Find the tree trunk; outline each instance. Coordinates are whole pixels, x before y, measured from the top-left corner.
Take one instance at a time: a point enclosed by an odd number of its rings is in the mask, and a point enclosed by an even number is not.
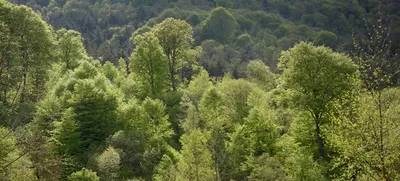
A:
[[[172,62],[170,66],[170,70],[171,82],[173,91],[176,92],[176,88],[175,75],[175,69],[174,71],[175,67],[175,59],[174,54],[172,58],[171,57],[172,61],[171,59]]]
[[[315,116],[316,132],[316,139],[318,147],[319,154],[320,158],[324,158],[324,144],[321,136],[320,129],[320,119],[318,115],[316,116]]]

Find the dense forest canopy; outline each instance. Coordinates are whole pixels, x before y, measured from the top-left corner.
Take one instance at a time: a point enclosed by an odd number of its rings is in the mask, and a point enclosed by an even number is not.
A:
[[[384,24],[391,29],[390,36],[394,47],[398,47],[400,43],[400,23],[399,2],[395,0],[307,0],[303,1],[295,0],[84,0],[8,0],[17,4],[25,4],[41,15],[43,19],[56,30],[64,28],[74,30],[82,33],[84,45],[89,55],[104,62],[109,61],[116,65],[121,57],[128,60],[134,47],[132,32],[136,35],[146,32],[155,25],[167,18],[181,19],[192,25],[193,30],[194,46],[201,46],[204,50],[198,62],[213,76],[221,77],[228,72],[236,78],[245,77],[245,69],[250,60],[260,59],[274,72],[278,71],[276,67],[281,50],[285,50],[302,41],[314,42],[315,45],[324,45],[341,52],[350,52],[353,47],[353,36],[359,41],[367,39],[369,30],[365,27],[377,24],[376,20],[381,16]]]
[[[388,180],[400,180],[400,55],[400,2],[387,0],[118,0],[8,0],[0,0],[0,181],[51,181],[58,180],[81,181],[124,181],[143,180],[166,181],[233,181],[263,181]]]

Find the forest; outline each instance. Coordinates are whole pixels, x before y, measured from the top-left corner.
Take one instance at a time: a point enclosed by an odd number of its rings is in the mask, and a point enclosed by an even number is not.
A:
[[[400,180],[400,1],[392,0],[126,0],[0,0],[0,181],[247,181],[341,181]]]

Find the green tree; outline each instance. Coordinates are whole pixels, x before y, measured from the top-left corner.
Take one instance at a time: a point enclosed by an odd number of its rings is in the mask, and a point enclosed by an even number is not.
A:
[[[97,165],[99,172],[100,179],[106,181],[110,181],[117,180],[118,178],[119,171],[120,167],[120,163],[121,161],[119,152],[111,146],[109,146],[102,154],[98,156],[97,161]]]
[[[337,163],[345,166],[349,169],[345,169],[342,177],[348,179],[353,178],[357,178],[369,180],[396,180],[400,179],[400,173],[397,169],[399,165],[400,148],[398,142],[400,135],[398,131],[400,127],[397,123],[400,115],[399,107],[400,103],[400,90],[397,88],[387,88],[377,92],[359,92],[360,95],[355,98],[356,100],[352,102],[346,102],[352,107],[341,106],[335,120],[337,123],[333,133],[332,142],[340,148],[340,154],[337,158]]]
[[[176,165],[171,158],[167,155],[163,155],[163,156],[160,162],[155,168],[155,172],[153,176],[153,181],[173,181],[177,180],[178,172],[177,166]]]
[[[262,88],[267,91],[271,90],[272,89],[276,86],[275,78],[274,74],[270,71],[269,67],[264,64],[261,60],[253,60],[252,62],[251,60],[247,66],[247,76],[250,81],[255,83]]]
[[[130,128],[124,131],[119,131],[114,134],[110,138],[107,142],[108,144],[116,149],[120,152],[120,174],[121,178],[144,177],[146,172],[144,170],[145,168],[143,164],[145,161],[143,156],[145,151],[148,140],[146,135],[142,132],[135,129]]]
[[[184,115],[182,119],[181,120],[180,125],[185,133],[190,133],[190,131],[195,129],[199,129],[202,127],[204,127],[204,125],[200,125],[200,120],[198,111],[196,106],[190,100],[185,94],[181,102],[181,106],[183,110],[184,108]]]
[[[321,132],[321,126],[329,123],[329,112],[332,111],[334,102],[342,98],[355,87],[358,74],[357,67],[351,60],[350,58],[342,54],[333,52],[331,49],[324,47],[315,47],[309,43],[300,43],[290,50],[283,52],[280,61],[280,67],[283,71],[283,78],[285,81],[287,86],[297,92],[297,101],[304,110],[309,111],[315,124],[315,134],[318,147],[318,151],[320,158],[326,158],[323,137],[324,133]]]
[[[318,33],[314,41],[316,45],[324,45],[332,48],[336,48],[335,47],[337,43],[338,38],[337,38],[336,34],[333,33],[328,31],[322,31]]]
[[[92,172],[92,171],[85,168],[84,167],[81,171],[75,172],[71,174],[68,178],[68,181],[98,181],[100,180],[98,176],[97,177],[96,172]]]
[[[62,113],[61,121],[57,121],[57,120],[53,122],[54,126],[54,130],[52,131],[52,135],[55,140],[57,140],[57,146],[54,150],[59,154],[68,157],[68,155],[73,155],[82,154],[82,151],[80,147],[82,142],[80,139],[81,133],[78,129],[79,125],[80,124],[74,120],[76,116],[73,108],[69,108]]]
[[[279,161],[279,160],[273,157],[271,157],[267,154],[264,154],[254,159],[250,159],[250,164],[252,164],[253,169],[250,175],[248,178],[249,181],[283,181],[287,180],[287,177],[283,166]]]
[[[194,105],[198,105],[204,93],[205,92],[212,86],[209,75],[207,71],[203,69],[201,69],[199,73],[193,77],[192,81],[190,82],[188,86],[185,90],[190,99],[194,104]]]
[[[191,180],[202,181],[213,180],[215,172],[213,172],[211,155],[207,148],[207,139],[205,134],[199,130],[193,130],[188,134],[184,134],[181,138],[182,147],[181,154],[181,158],[178,163],[179,175],[177,180],[183,180],[187,181]]]
[[[323,175],[323,168],[318,162],[314,161],[313,157],[313,153],[309,152],[306,147],[302,147],[299,143],[296,143],[295,139],[288,135],[284,135],[277,141],[276,145],[279,151],[276,156],[284,166],[287,176],[288,180],[307,180],[324,181],[326,180]]]
[[[46,24],[33,10],[25,6],[17,6],[2,0],[0,6],[1,13],[0,18],[1,41],[0,46],[1,47],[0,56],[0,117],[2,125],[14,125],[14,127],[21,124],[26,124],[32,117],[32,113],[34,109],[33,103],[37,102],[42,97],[46,76],[46,71],[50,66],[53,56],[53,52],[55,45],[51,27]]]
[[[27,156],[27,152],[21,152],[17,145],[17,139],[14,134],[14,133],[9,130],[5,128],[0,126],[0,166],[0,180],[24,180],[31,181],[35,180],[34,171],[32,168],[32,163]]]
[[[236,30],[237,23],[235,19],[229,11],[222,7],[218,7],[214,9],[213,9],[210,14],[208,18],[203,22],[202,27],[203,39],[213,39],[218,41],[222,43],[229,43],[232,39]]]
[[[104,141],[107,137],[115,131],[116,127],[116,113],[117,103],[114,96],[96,87],[92,81],[84,80],[79,82],[74,86],[75,90],[70,101],[70,106],[74,108],[74,111],[76,115],[75,118],[79,125],[77,131],[81,133],[80,138],[81,142],[80,149],[86,152],[90,150],[91,146],[97,145]],[[87,155],[85,154],[78,158],[83,163],[85,163],[87,159]]]
[[[72,30],[61,29],[56,32],[56,37],[58,45],[59,51],[58,56],[61,62],[65,63],[65,66],[67,70],[76,68],[78,66],[78,62],[83,59],[86,55],[86,51],[83,46],[82,41],[81,34],[73,30]]]
[[[193,42],[193,38],[192,37],[193,31],[191,26],[183,20],[179,20],[171,18],[168,18],[159,24],[155,25],[151,30],[158,39],[160,44],[163,49],[165,54],[167,57],[171,84],[172,86],[172,90],[175,91],[177,90],[177,82],[176,77],[178,65],[181,61],[188,61],[183,59],[185,55],[190,48]]]
[[[151,92],[153,96],[158,95],[165,90],[169,83],[166,78],[168,75],[168,60],[163,51],[156,36],[152,32],[148,32],[141,35],[135,37],[136,48],[132,54],[131,58],[130,67],[131,71],[138,76],[140,80],[146,82],[151,88]]]
[[[55,46],[54,39],[52,35],[52,29],[41,19],[39,15],[33,12],[33,10],[25,6],[15,6],[9,15],[9,18],[4,19],[10,28],[10,32],[13,32],[13,36],[20,46],[17,53],[18,59],[22,62],[18,65],[22,66],[20,74],[22,83],[21,90],[20,102],[24,102],[30,100],[35,101],[39,99],[44,85],[46,69],[53,57],[53,50]]]
[[[369,180],[373,179],[378,180],[398,180],[400,177],[400,172],[396,169],[399,165],[398,140],[400,136],[397,131],[399,127],[397,123],[399,114],[399,99],[400,91],[393,86],[393,80],[398,71],[398,54],[392,52],[391,47],[391,41],[388,42],[389,34],[386,26],[380,17],[374,27],[370,31],[368,39],[359,44],[354,40],[355,50],[353,58],[360,64],[359,68],[361,73],[362,89],[354,91],[352,98],[340,105],[336,120],[338,123],[333,132],[334,137],[333,141],[340,149],[340,155],[337,159],[339,164],[346,165],[349,169],[344,169],[344,178],[357,178]]]

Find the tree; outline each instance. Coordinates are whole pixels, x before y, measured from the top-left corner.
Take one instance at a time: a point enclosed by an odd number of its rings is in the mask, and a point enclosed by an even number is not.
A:
[[[250,81],[255,83],[262,88],[267,91],[271,90],[272,89],[276,86],[274,74],[270,71],[269,67],[264,64],[261,60],[253,60],[252,62],[251,60],[247,66],[247,76]]]
[[[176,165],[171,158],[167,155],[163,155],[163,156],[160,162],[155,168],[155,172],[153,176],[153,181],[173,181],[177,180],[178,172],[177,166]]]
[[[109,146],[97,159],[98,166],[100,178],[105,181],[110,181],[117,180],[119,172],[121,159],[120,161],[120,155],[116,149],[115,149],[111,146]]]
[[[216,7],[218,8],[213,9],[210,14],[208,18],[202,23],[203,39],[213,39],[218,41],[222,43],[229,43],[232,39],[236,30],[237,23],[235,19],[230,12],[228,12],[225,8],[221,7]]]
[[[254,159],[256,160],[249,159],[254,163],[250,162],[254,168],[253,169],[250,175],[248,178],[249,181],[283,181],[287,180],[287,177],[283,166],[279,161],[279,160],[273,157],[270,157],[268,154],[264,154]]]
[[[0,19],[1,41],[0,46],[1,48],[0,55],[0,117],[2,125],[12,125],[12,129],[19,125],[27,123],[31,118],[34,107],[31,103],[34,103],[40,99],[43,94],[44,85],[46,78],[46,71],[50,64],[53,57],[52,51],[55,47],[54,40],[52,34],[52,29],[31,9],[25,6],[16,6],[2,0],[0,3],[0,8],[1,12]]]
[[[313,153],[309,152],[306,147],[302,147],[298,142],[297,144],[294,138],[288,135],[284,135],[277,141],[276,145],[279,151],[276,156],[280,161],[284,165],[288,180],[307,180],[324,181],[326,180],[323,175],[323,168],[318,162],[314,161],[313,157]]]
[[[138,177],[142,176],[142,177],[146,176],[145,168],[143,164],[145,161],[143,156],[145,151],[148,140],[146,135],[142,132],[135,129],[130,128],[129,130],[122,131],[118,131],[107,140],[107,142],[110,146],[115,148],[120,154],[120,173],[121,179],[124,178]]]
[[[152,32],[148,32],[141,35],[136,36],[135,39],[136,48],[132,54],[131,58],[130,67],[132,72],[138,76],[140,80],[146,82],[151,88],[151,92],[153,96],[158,95],[164,91],[166,87],[169,83],[166,78],[168,75],[168,60],[163,51],[156,36]]]
[[[177,66],[179,63],[179,61],[188,61],[182,59],[185,54],[190,48],[193,42],[192,33],[193,35],[192,27],[187,23],[183,20],[179,20],[171,18],[168,18],[159,24],[155,25],[152,29],[152,31],[159,41],[162,48],[163,48],[164,52],[167,57],[171,84],[172,86],[172,90],[176,92],[177,82],[176,78],[177,70]]]
[[[324,47],[315,47],[309,43],[300,43],[293,48],[282,53],[279,66],[283,72],[283,78],[289,88],[295,90],[297,93],[297,101],[303,109],[309,112],[313,119],[315,124],[315,134],[320,158],[326,159],[323,137],[324,133],[321,133],[321,126],[329,122],[329,112],[332,110],[334,102],[342,98],[355,87],[358,74],[357,67],[351,60],[350,58],[342,54],[333,52],[331,49]]]
[[[68,181],[98,181],[100,180],[98,176],[97,177],[96,172],[92,172],[92,171],[85,168],[84,167],[81,171],[75,172],[71,174],[68,178]]]
[[[335,47],[337,43],[337,38],[336,34],[333,33],[328,31],[322,31],[318,33],[314,41],[316,45],[324,45],[332,48],[336,48]]]
[[[189,84],[186,90],[187,94],[192,102],[195,104],[193,105],[198,105],[199,102],[205,91],[206,92],[212,85],[211,81],[210,83],[210,78],[207,71],[203,69],[201,69],[199,73],[193,77],[192,81]]]
[[[11,178],[17,180],[23,180],[34,181],[34,171],[32,168],[32,164],[28,157],[26,152],[20,150],[17,146],[17,139],[14,134],[14,133],[9,130],[5,128],[0,126],[0,149],[1,147],[0,154],[0,180],[8,180]]]
[[[190,181],[188,180],[202,181],[213,180],[215,172],[213,172],[212,165],[211,153],[207,150],[207,139],[205,134],[199,130],[193,130],[188,134],[184,134],[181,138],[182,147],[181,154],[181,158],[178,163],[179,175],[177,180],[184,180]]]
[[[77,131],[81,133],[80,138],[81,142],[80,149],[85,151],[85,152],[89,151],[92,146],[97,145],[104,141],[110,134],[114,133],[116,126],[116,111],[117,105],[116,98],[108,92],[101,90],[94,85],[94,81],[82,80],[76,83],[74,92],[70,101],[70,106],[73,108],[76,115],[74,118],[78,123],[78,127]],[[80,157],[78,153],[79,160],[84,164],[87,160],[87,154],[80,155]]]
[[[370,31],[366,40],[359,44],[354,40],[355,49],[353,57],[359,65],[359,69],[361,73],[362,89],[354,91],[353,98],[349,100],[339,107],[339,113],[335,118],[338,123],[333,133],[334,137],[333,141],[340,149],[341,154],[337,159],[337,163],[344,165],[349,169],[345,169],[343,178],[355,178],[381,180],[398,180],[400,177],[400,173],[397,168],[399,167],[399,147],[397,142],[400,138],[398,121],[399,114],[399,98],[400,92],[398,88],[394,88],[393,82],[398,72],[398,54],[392,50],[392,46],[388,30],[381,17],[379,17],[376,25]]]
[[[81,34],[73,30],[72,30],[61,29],[56,32],[56,37],[58,45],[59,50],[58,57],[59,58],[61,62],[65,63],[65,66],[67,70],[76,68],[78,66],[78,62],[83,59],[86,55],[86,51],[83,46],[82,41]]]
[[[400,106],[400,90],[397,88],[387,88],[377,92],[372,93],[367,91],[362,91],[358,92],[359,96],[355,97],[355,101],[347,102],[352,107],[343,106],[339,107],[341,112],[335,118],[336,126],[333,132],[332,142],[338,146],[340,155],[336,160],[338,164],[346,166],[342,177],[347,179],[354,178],[364,178],[368,180],[396,180],[400,179],[400,173],[398,169],[399,165],[400,148],[398,141],[400,138],[398,121]]]
[[[22,83],[20,101],[22,103],[26,101],[35,101],[39,99],[41,90],[43,89],[45,78],[45,71],[52,59],[53,55],[52,51],[55,46],[51,28],[41,19],[39,15],[33,12],[33,10],[25,6],[14,6],[9,15],[10,18],[5,19],[8,26],[19,46],[20,46],[17,53],[18,58],[22,67],[20,74]]]

